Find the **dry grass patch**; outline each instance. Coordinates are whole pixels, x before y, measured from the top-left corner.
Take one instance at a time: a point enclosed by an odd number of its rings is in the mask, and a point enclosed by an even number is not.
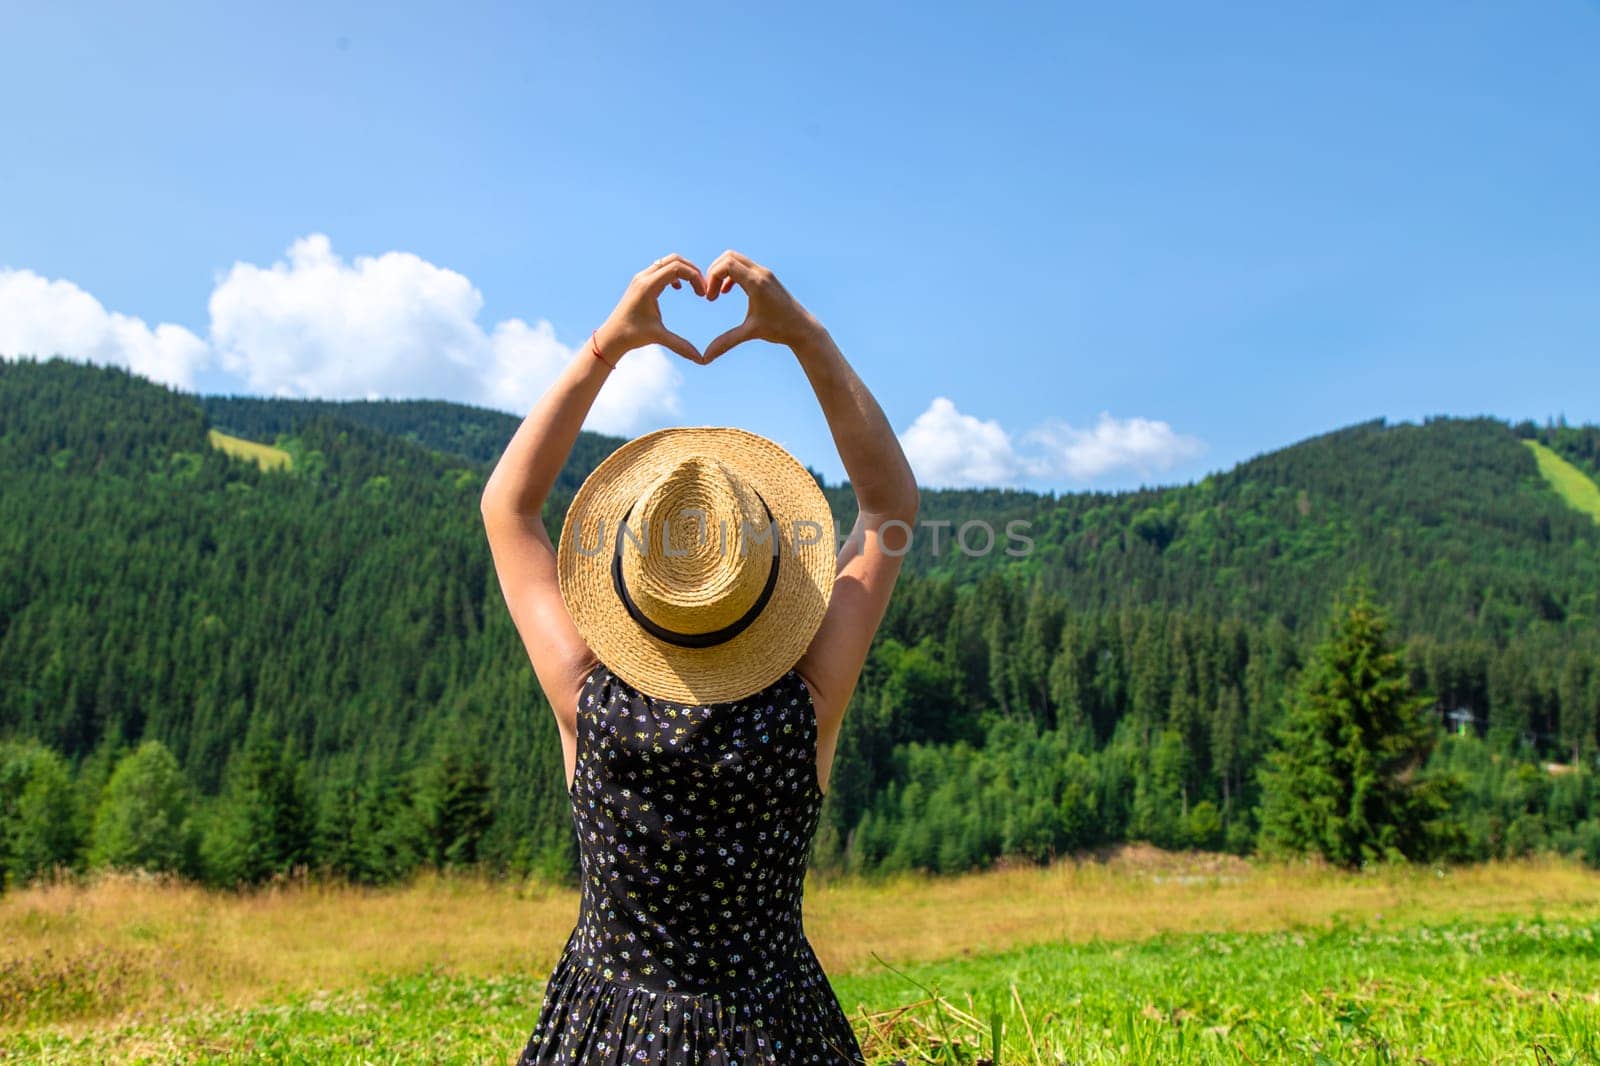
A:
[[[1172,853],[1134,844],[1089,860],[1059,862],[1049,867],[1017,867],[958,877],[903,876],[875,884],[850,880],[807,886],[806,928],[829,972],[869,967],[874,954],[890,962],[904,963],[982,954],[1034,943],[1142,940],[1162,933],[1259,932],[1345,921],[1432,919],[1540,913],[1555,917],[1591,913],[1600,902],[1600,875],[1572,861],[1553,859],[1454,868],[1402,867],[1355,874],[1313,866],[1257,865],[1230,856]]]
[[[360,987],[383,977],[433,971],[469,977],[545,973],[553,965],[577,916],[577,892],[543,885],[428,875],[402,887],[376,889],[314,883],[279,886],[239,895],[158,879],[124,876],[36,886],[0,898],[0,1027],[74,1018],[89,1026],[150,1011],[243,1006],[295,993]],[[1134,941],[1169,932],[1249,932],[1372,920],[1397,921],[1540,913],[1550,917],[1591,914],[1600,903],[1600,875],[1569,862],[1549,860],[1448,869],[1402,868],[1355,875],[1311,867],[1256,866],[1227,856],[1177,855],[1136,847],[1046,868],[1016,867],[956,877],[903,876],[884,880],[812,880],[807,886],[806,931],[831,974],[877,969],[879,958],[898,965],[975,955],[1044,942]]]

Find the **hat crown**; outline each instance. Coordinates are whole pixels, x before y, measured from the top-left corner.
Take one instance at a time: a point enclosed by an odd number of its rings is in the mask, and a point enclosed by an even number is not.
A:
[[[699,426],[661,429],[623,443],[584,480],[567,511],[558,548],[558,575],[563,601],[575,627],[596,657],[620,679],[652,698],[704,705],[747,696],[774,682],[801,659],[823,621],[837,572],[837,542],[828,501],[814,475],[774,441],[736,427]]]
[[[757,602],[770,574],[778,538],[762,499],[738,473],[712,455],[695,454],[683,458],[642,490],[619,533],[622,575],[629,595],[641,613],[660,627],[684,634],[711,633],[736,621]]]

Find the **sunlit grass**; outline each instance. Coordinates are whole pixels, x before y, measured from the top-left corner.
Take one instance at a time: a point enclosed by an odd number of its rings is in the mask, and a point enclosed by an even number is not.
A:
[[[1117,1062],[1116,1047],[1154,1047],[1166,1061],[1314,1061],[1305,1040],[1382,1023],[1395,1047],[1434,1047],[1417,1036],[1448,1003],[1474,1025],[1504,1009],[1523,1021],[1478,1034],[1492,1052],[1532,1025],[1565,1040],[1546,1003],[1595,1021],[1600,953],[1591,940],[1600,910],[1600,875],[1556,859],[1451,869],[1397,868],[1357,874],[1127,849],[1107,860],[950,877],[808,882],[805,926],[862,1038],[887,1060],[971,1062],[976,1040],[1000,1023],[1014,1062],[1032,1062],[1028,1025],[1041,1050],[1073,1061]],[[147,1061],[508,1062],[531,1028],[546,974],[576,919],[577,895],[565,889],[431,876],[392,890],[294,884],[242,896],[121,876],[86,885],[38,886],[0,897],[0,1046],[16,1061]],[[953,1060],[918,1059],[907,1049],[937,1045],[932,1002],[887,1021],[883,1012],[928,999],[919,982],[976,1019],[977,1029],[947,1017]],[[1505,932],[1532,917],[1588,931],[1591,960],[1566,949],[1582,941]],[[1193,1049],[1237,1056],[1216,1040],[1219,1025],[1243,1041],[1250,1057],[1192,1058]],[[1359,1026],[1349,1004],[1384,1007]],[[1417,930],[1442,924],[1459,931],[1441,940]],[[1473,1061],[1464,1042],[1439,1061]],[[1479,959],[1457,958],[1475,943],[1487,946]],[[1548,966],[1537,960],[1552,943],[1560,948]],[[1260,1023],[1281,1037],[1248,1036]]]
[[[1532,440],[1523,441],[1534,453],[1541,475],[1569,505],[1600,522],[1600,486],[1580,469],[1540,442]]]
[[[291,455],[283,449],[229,435],[214,429],[208,429],[208,438],[212,446],[220,449],[236,457],[254,461],[265,470],[291,467]]]
[[[839,983],[841,996],[857,1002],[856,1027],[872,1060],[971,1064],[984,1058],[1015,1064],[1188,1063],[1532,1063],[1600,1063],[1600,916],[1584,920],[1508,919],[1398,925],[1389,922],[1272,933],[1164,936],[1141,942],[1038,946],[970,960],[846,977]]]

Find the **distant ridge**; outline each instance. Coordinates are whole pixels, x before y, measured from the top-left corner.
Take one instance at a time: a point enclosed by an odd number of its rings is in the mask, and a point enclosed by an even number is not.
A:
[[[1492,738],[1497,752],[1559,762],[1593,749],[1600,670],[1600,530],[1540,473],[1543,448],[1573,486],[1600,473],[1600,428],[1443,417],[1395,425],[1376,419],[1324,433],[1181,486],[1055,495],[997,490],[926,491],[916,541],[846,718],[819,848],[835,864],[962,867],[1018,849],[1145,839],[1176,846],[1248,846],[1253,780],[1284,698],[1338,591],[1359,576],[1389,612],[1412,674],[1450,721]],[[379,877],[412,868],[418,854],[384,836],[420,794],[479,796],[465,816],[471,854],[520,869],[569,869],[571,822],[556,733],[495,576],[478,506],[485,477],[519,422],[511,415],[437,401],[335,402],[191,396],[121,370],[59,360],[0,361],[0,737],[38,738],[77,765],[101,766],[134,739],[159,739],[202,795],[215,795],[234,754],[254,744],[292,749],[334,834],[354,818],[372,851],[337,859]],[[555,536],[573,490],[619,439],[582,434],[544,515]],[[212,445],[216,433],[281,452],[288,461],[271,470]],[[1013,522],[1024,523],[1030,552],[966,551]],[[825,486],[842,527],[855,519],[848,487]],[[1485,755],[1485,804],[1503,795]],[[941,822],[916,807],[938,791]],[[455,827],[430,823],[425,832],[454,841]],[[1069,785],[1086,805],[1067,810]]]

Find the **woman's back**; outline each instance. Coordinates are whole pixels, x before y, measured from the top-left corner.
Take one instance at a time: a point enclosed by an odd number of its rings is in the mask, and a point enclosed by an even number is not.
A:
[[[522,1063],[846,1063],[863,1061],[861,1051],[802,930],[803,880],[823,798],[817,783],[815,708],[803,679],[792,669],[762,691],[732,702],[696,706],[646,697],[600,665],[584,681],[578,705],[576,764],[571,794],[583,882],[579,921],[549,981],[540,1022],[522,1056]]]
[[[915,479],[890,423],[826,330],[766,268],[729,249],[704,273],[680,255],[665,256],[634,276],[616,307],[519,426],[484,488],[481,507],[502,593],[560,730],[563,760],[574,768],[570,796],[583,876],[580,918],[549,980],[540,1015],[520,1061],[525,1066],[864,1063],[862,1052],[801,928],[801,889],[827,776],[844,715],[892,592],[919,508]],[[737,427],[691,426],[660,429],[622,443],[588,474],[566,508],[558,550],[541,518],[586,416],[620,357],[657,343],[702,366],[750,339],[788,346],[810,381],[857,501],[855,525],[840,544],[832,505],[813,472],[776,442]],[[664,326],[658,301],[666,288],[686,285],[710,301],[739,286],[749,299],[745,320],[700,351]]]

